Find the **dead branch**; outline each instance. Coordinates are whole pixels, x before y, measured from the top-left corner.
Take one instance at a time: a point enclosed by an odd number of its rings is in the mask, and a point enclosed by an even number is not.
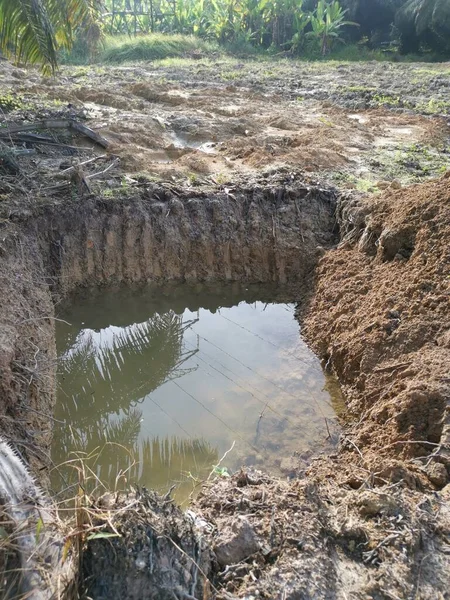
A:
[[[27,131],[57,129],[71,129],[87,137],[106,149],[110,145],[108,140],[85,125],[72,119],[49,119],[29,124],[13,125],[0,129],[0,137],[4,138],[19,133]],[[42,139],[40,143],[44,143]]]

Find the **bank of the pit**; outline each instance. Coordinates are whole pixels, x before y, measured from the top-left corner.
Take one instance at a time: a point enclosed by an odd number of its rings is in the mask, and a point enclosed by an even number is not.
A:
[[[336,204],[334,195],[288,177],[215,194],[174,192],[150,186],[137,198],[123,198],[118,203],[96,197],[15,211],[3,226],[2,276],[7,285],[0,315],[10,331],[2,345],[2,372],[4,412],[8,425],[2,430],[37,465],[44,466],[50,433],[54,378],[53,302],[82,285],[142,282],[149,278],[224,279],[292,281],[300,287],[312,282],[309,307],[303,313],[307,336],[345,384],[356,426],[348,430],[337,456],[320,458],[294,482],[277,480],[258,473],[244,473],[206,485],[190,516],[181,514],[168,497],[161,499],[142,491],[129,496],[103,498],[85,507],[89,526],[114,536],[89,540],[83,566],[86,588],[93,598],[378,598],[444,598],[449,586],[449,533],[448,488],[432,494],[431,485],[444,486],[442,465],[447,473],[445,427],[446,374],[445,316],[449,307],[438,299],[445,293],[448,246],[444,235],[449,226],[447,180],[366,199],[343,198]],[[401,306],[381,307],[391,286],[405,303],[415,296],[409,278],[417,278],[417,294],[430,293],[428,285],[439,283],[438,298],[417,298],[407,320]],[[401,396],[410,383],[417,387],[420,377],[428,382],[423,395]],[[414,421],[425,427],[426,441],[407,418],[417,410],[422,416]],[[412,352],[422,370],[412,372],[407,363]],[[431,330],[424,345],[419,344],[419,332]],[[422,452],[399,453],[398,448],[423,448]],[[429,269],[429,280],[423,290],[421,274]],[[376,422],[377,406],[382,407],[385,420]],[[406,388],[395,388],[399,371]],[[372,411],[364,416],[363,400]],[[433,310],[442,306],[437,321]],[[374,462],[378,452],[384,462]],[[417,347],[404,344],[411,338]],[[433,468],[442,479],[433,479]],[[44,398],[49,412],[42,412]],[[406,433],[400,428],[406,417]]]
[[[50,451],[55,395],[56,359],[54,333],[55,305],[81,287],[86,288],[120,285],[137,285],[152,281],[235,281],[251,283],[280,283],[303,289],[307,285],[321,255],[336,243],[338,236],[335,217],[336,193],[307,183],[289,172],[249,181],[234,190],[208,190],[188,191],[149,184],[130,196],[125,195],[115,199],[74,194],[56,202],[35,204],[29,198],[2,207],[1,276],[3,282],[0,318],[3,325],[0,352],[1,387],[1,437],[17,450],[24,464],[29,464],[45,487],[51,467]],[[36,585],[45,598],[52,593],[57,573],[52,560]],[[0,489],[3,504],[22,502],[28,486],[24,485],[15,495]],[[38,561],[44,556],[37,551],[33,560]],[[66,549],[55,559],[61,561]]]
[[[315,277],[315,287],[301,315],[307,337],[325,362],[339,375],[349,399],[350,420],[337,455],[316,458],[306,472],[299,471],[296,481],[282,481],[257,472],[242,471],[229,479],[220,479],[205,485],[188,518],[196,525],[196,541],[213,551],[211,569],[201,593],[201,598],[268,598],[287,599],[364,598],[385,599],[400,598],[441,599],[447,597],[449,586],[450,499],[447,426],[449,391],[449,257],[450,193],[447,177],[439,181],[402,190],[391,189],[377,197],[351,196],[340,200],[337,213],[341,229],[341,242],[321,258]],[[118,519],[127,542],[118,541],[109,548],[100,542],[92,546],[86,573],[96,581],[113,581],[113,555],[121,554],[120,564],[139,579],[148,572],[136,571],[137,558],[144,555],[144,565],[150,564],[151,549],[144,542],[135,547],[129,525]],[[97,522],[111,532],[104,517]],[[147,531],[142,525],[139,536]]]
[[[357,198],[340,206],[339,213],[342,242],[321,260],[317,273],[317,286],[305,315],[303,331],[311,345],[336,373],[344,389],[350,415],[356,423],[346,448],[353,454],[360,448],[367,467],[382,478],[397,481],[403,479],[420,489],[431,484],[439,490],[449,482],[450,320],[450,181],[448,173],[439,180],[398,190],[392,189],[381,195]],[[365,480],[359,475],[353,485]]]

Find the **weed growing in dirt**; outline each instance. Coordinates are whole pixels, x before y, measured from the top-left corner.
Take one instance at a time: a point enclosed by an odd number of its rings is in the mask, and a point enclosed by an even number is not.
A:
[[[408,145],[401,145],[393,147],[379,149],[371,158],[372,171],[370,176],[359,177],[354,174],[342,171],[334,172],[330,177],[336,184],[363,192],[373,193],[380,190],[395,181],[405,185],[420,182],[432,177],[438,177],[450,169],[450,151],[443,145],[436,147],[424,144],[416,143]]]
[[[396,97],[389,94],[375,94],[373,97],[374,102],[379,106],[392,107],[396,107],[400,106],[401,102],[400,97],[396,96]]]
[[[444,114],[450,114],[450,101],[440,100],[434,99],[436,98],[432,98],[427,102],[421,102],[416,105],[416,110],[423,113],[431,115]]]
[[[331,174],[331,179],[338,185],[342,185],[345,187],[366,193],[374,193],[380,190],[379,189],[376,182],[370,178],[358,177],[352,174],[345,172],[339,171]]]
[[[22,100],[15,94],[11,92],[6,92],[0,96],[0,111],[6,112],[10,112],[14,110],[18,110],[24,108],[24,104]]]
[[[341,87],[340,90],[344,93],[359,93],[364,94],[368,93],[371,94],[376,92],[376,88],[361,86],[348,86],[346,87]]]

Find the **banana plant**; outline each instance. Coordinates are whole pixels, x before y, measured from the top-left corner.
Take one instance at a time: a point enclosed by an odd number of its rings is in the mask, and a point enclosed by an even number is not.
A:
[[[290,44],[291,48],[290,47],[291,52],[297,52],[303,48],[306,38],[305,31],[311,20],[311,14],[300,12],[295,14],[294,18],[294,22],[295,32],[291,40]]]
[[[323,0],[319,0],[316,10],[311,15],[310,23],[311,21],[312,30],[306,34],[309,37],[319,40],[321,48],[321,53],[324,57],[329,51],[334,41],[342,40],[339,35],[344,26],[358,26],[358,24],[344,19],[347,11],[342,8],[338,0],[334,0],[330,2]]]

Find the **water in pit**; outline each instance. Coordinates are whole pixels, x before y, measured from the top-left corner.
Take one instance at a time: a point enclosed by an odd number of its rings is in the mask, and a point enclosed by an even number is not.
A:
[[[337,387],[323,372],[318,360],[301,339],[292,303],[286,303],[283,294],[265,286],[224,285],[220,286],[177,284],[143,289],[102,292],[84,299],[78,298],[59,314],[57,325],[57,347],[59,359],[58,396],[52,457],[55,464],[63,466],[54,471],[54,488],[68,487],[76,475],[75,463],[63,464],[77,456],[84,458],[90,477],[112,489],[122,489],[135,483],[164,492],[175,484],[174,497],[182,503],[210,473],[223,455],[232,447],[219,467],[232,471],[243,465],[251,465],[276,474],[289,474],[293,457],[306,460],[311,453],[331,449],[336,442],[337,425],[333,405],[340,399]]]

